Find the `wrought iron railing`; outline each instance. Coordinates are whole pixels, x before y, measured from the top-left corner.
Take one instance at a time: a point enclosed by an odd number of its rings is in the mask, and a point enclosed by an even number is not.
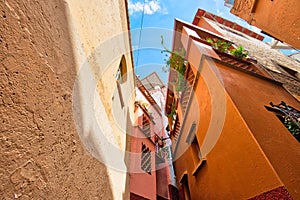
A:
[[[293,107],[288,105],[283,101],[280,101],[282,102],[277,105],[276,105],[271,102],[270,103],[271,107],[269,106],[265,106],[266,109],[270,111],[275,113],[279,118],[281,121],[285,126],[298,141],[300,142],[300,111],[299,111]]]

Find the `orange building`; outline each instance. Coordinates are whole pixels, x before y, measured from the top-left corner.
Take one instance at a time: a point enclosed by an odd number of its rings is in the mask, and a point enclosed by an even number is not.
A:
[[[192,24],[175,19],[173,46],[173,52],[185,52],[183,66],[171,66],[166,102],[165,111],[169,118],[169,126],[171,127],[172,151],[180,199],[263,199],[267,198],[300,199],[300,147],[297,132],[287,129],[287,121],[292,123],[294,128],[299,128],[300,105],[296,98],[299,93],[299,79],[284,73],[280,70],[275,62],[289,63],[289,67],[299,71],[299,64],[282,55],[277,54],[274,49],[264,48],[261,36],[220,17],[199,9]],[[184,70],[184,87],[180,87],[182,79],[179,68]],[[284,83],[279,82],[278,76],[291,80]],[[249,52],[248,56],[244,48]],[[243,44],[244,49],[239,46]],[[286,102],[278,105],[282,101]]]
[[[271,0],[253,0],[249,1],[239,0],[234,0],[233,6],[231,12],[235,15],[245,20],[250,24],[255,26],[259,28],[266,33],[278,39],[279,40],[287,43],[300,50],[300,1],[298,0],[281,1]]]

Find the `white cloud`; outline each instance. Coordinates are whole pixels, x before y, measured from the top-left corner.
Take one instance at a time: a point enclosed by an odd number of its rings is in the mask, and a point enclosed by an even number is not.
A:
[[[218,16],[222,16],[224,13],[218,9],[217,10],[217,14]]]
[[[144,7],[144,14],[152,15],[153,14],[157,12],[161,12],[162,10],[162,8],[160,4],[160,1],[156,0],[147,1],[147,0],[145,1],[145,5],[141,2],[137,2],[133,3],[132,1],[129,1],[128,6],[129,11],[130,15],[131,15],[138,12],[142,12]]]

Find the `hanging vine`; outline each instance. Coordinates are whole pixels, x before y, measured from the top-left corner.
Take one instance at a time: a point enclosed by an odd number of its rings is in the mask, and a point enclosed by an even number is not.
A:
[[[184,73],[185,75],[187,60],[183,57],[185,57],[185,52],[182,48],[180,51],[172,51],[167,48],[164,44],[164,40],[162,35],[161,38],[161,45],[162,45],[164,50],[161,51],[161,53],[165,53],[165,56],[169,58],[165,59],[166,64],[166,68],[163,68],[163,71],[166,72],[171,68],[177,71],[178,75],[178,78],[176,84],[175,82],[176,87],[176,91],[183,91],[185,88],[185,80]]]

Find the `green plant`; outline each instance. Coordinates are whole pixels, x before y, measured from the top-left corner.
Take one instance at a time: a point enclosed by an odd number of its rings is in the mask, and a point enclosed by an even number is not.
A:
[[[168,115],[167,113],[167,117],[174,117],[172,116],[176,115],[176,104],[173,102],[172,106],[171,111]]]
[[[182,91],[186,90],[185,89],[185,79],[184,75],[183,75],[180,73],[178,73],[177,83],[176,81],[175,85],[175,89],[177,92]]]
[[[165,59],[166,63],[166,66],[169,68],[175,69],[175,70],[183,75],[184,75],[185,70],[185,66],[187,62],[187,61],[184,57],[185,55],[185,51],[181,49],[182,50],[176,51],[172,51],[168,49],[168,48],[164,46],[164,40],[162,35],[161,38],[161,43],[164,49],[164,50],[161,51],[161,53],[167,53],[164,55],[168,57],[168,59]]]
[[[177,91],[183,91],[185,88],[185,80],[184,73],[185,75],[187,61],[184,57],[185,55],[185,51],[183,50],[182,49],[177,52],[178,51],[172,51],[168,49],[168,48],[164,46],[164,40],[162,35],[161,38],[161,43],[164,49],[164,50],[160,51],[163,53],[167,53],[164,55],[169,58],[167,59],[165,59],[167,69],[163,68],[163,71],[169,71],[170,67],[171,68],[177,71],[178,75],[178,77],[177,82],[173,83],[177,86],[175,88],[176,90]]]
[[[216,38],[207,38],[206,41],[210,43],[212,46],[214,48],[222,52],[228,52],[228,51],[232,44],[231,42],[224,41],[220,39]]]
[[[236,48],[230,51],[231,54],[238,58],[246,58],[248,56],[248,52],[244,50],[244,49],[241,45]]]
[[[300,129],[294,121],[292,120],[287,116],[285,116],[284,119],[283,124],[284,122],[285,127],[291,132],[293,136],[298,136],[299,138],[300,134]]]

